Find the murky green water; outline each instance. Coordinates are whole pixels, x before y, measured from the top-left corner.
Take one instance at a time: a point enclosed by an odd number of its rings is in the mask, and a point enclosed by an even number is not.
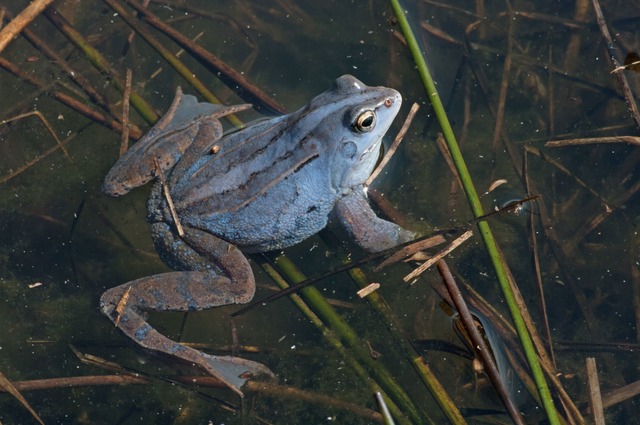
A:
[[[527,195],[524,174],[532,194],[541,196],[520,215],[505,213],[490,218],[490,224],[542,336],[543,316],[532,262],[533,234],[560,380],[577,405],[587,402],[585,357],[596,357],[604,393],[637,380],[640,271],[638,267],[638,149],[624,143],[548,148],[543,142],[559,138],[637,135],[619,91],[590,9],[580,30],[575,30],[573,6],[561,10],[557,2],[513,3],[513,20],[497,5],[487,6],[485,23],[479,24],[472,1],[447,5],[417,1],[408,8],[478,191],[483,194],[499,178],[508,182],[481,198],[486,212]],[[60,91],[96,108],[58,66],[20,36],[0,55],[43,84],[41,89],[0,70],[1,120],[36,110],[43,114],[66,146],[25,167],[57,144],[38,117],[28,116],[0,126],[0,324],[0,369],[12,382],[115,374],[95,365],[81,363],[70,347],[152,376],[194,375],[199,372],[140,351],[97,310],[99,296],[107,288],[167,269],[155,254],[144,218],[148,186],[116,200],[100,194],[101,180],[117,157],[121,137],[48,96]],[[422,107],[397,154],[374,186],[403,215],[408,227],[425,232],[466,225],[472,214],[435,141],[438,130],[428,100],[389,4],[382,2],[253,2],[152,3],[151,10],[180,31],[211,51],[291,111],[299,107],[347,72],[368,84],[395,87],[406,101],[389,137],[388,146],[412,103]],[[266,364],[278,375],[279,384],[312,393],[311,400],[294,393],[249,391],[243,403],[228,390],[183,386],[159,380],[143,385],[88,385],[70,389],[66,384],[21,393],[47,424],[85,423],[89,424],[374,423],[354,410],[353,405],[377,411],[371,389],[289,300],[283,299],[233,320],[240,345],[256,346],[259,354],[239,354]],[[371,264],[363,267],[369,281],[381,283],[381,293],[398,320],[391,331],[369,304],[356,296],[357,288],[345,272],[316,284],[325,296],[349,303],[335,308],[357,332],[365,348],[381,353],[376,362],[385,366],[418,406],[436,423],[444,423],[443,413],[415,374],[391,332],[411,341],[438,339],[462,346],[429,283],[440,281],[436,270],[430,270],[411,288],[401,281],[414,267],[401,263],[376,274]],[[195,91],[138,36],[122,57],[130,30],[105,2],[58,2],[55,7],[123,76],[126,68],[133,70],[133,88],[160,112],[166,111],[178,84],[189,94]],[[488,420],[478,413],[496,413],[490,419],[510,423],[492,389],[481,376],[474,376],[470,360],[448,352],[430,350],[422,354],[471,424]],[[230,316],[237,306],[190,314],[154,314],[150,320],[161,332],[182,341],[206,344],[214,353],[225,352],[233,344]],[[475,237],[446,258],[461,283],[468,283],[505,315],[507,311],[480,239]],[[343,244],[354,260],[366,254],[344,241],[346,235],[336,228],[337,245],[317,236],[285,252],[309,277],[339,266]],[[119,92],[42,16],[29,27],[120,110]],[[638,46],[637,20],[624,3],[604,4],[621,57]],[[185,52],[180,58],[226,104],[241,100]],[[36,423],[13,396],[0,395],[0,421],[5,424]],[[639,415],[633,398],[605,409],[609,423],[632,423]],[[510,62],[501,137],[494,137],[506,51]],[[259,284],[257,298],[271,295],[273,284],[256,260],[253,265]],[[627,72],[632,92],[639,94],[638,73]],[[543,416],[527,405],[527,422],[538,423]],[[131,120],[144,131],[148,126],[132,107]],[[154,32],[173,53],[180,48]],[[3,4],[15,14],[26,5]],[[335,400],[352,404],[343,409]]]

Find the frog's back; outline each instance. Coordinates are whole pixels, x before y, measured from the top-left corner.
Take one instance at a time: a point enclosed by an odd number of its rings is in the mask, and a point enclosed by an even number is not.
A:
[[[332,188],[326,162],[320,152],[316,138],[299,132],[290,122],[296,118],[294,114],[261,122],[246,130],[225,136],[218,144],[217,153],[206,155],[196,161],[190,169],[173,184],[171,194],[179,215],[186,225],[208,231],[236,244],[245,252],[259,252],[293,245],[325,227],[328,216],[339,194]],[[160,191],[155,200],[162,202]]]
[[[219,214],[236,211],[254,202],[261,196],[273,196],[279,192],[284,181],[297,178],[296,174],[307,165],[315,161],[319,155],[316,142],[311,138],[304,138],[288,126],[292,114],[258,123],[244,130],[230,134],[221,139],[215,148],[216,153],[205,154],[200,158],[181,176],[174,181],[171,192],[174,202],[179,210],[188,210],[190,214],[205,212],[209,214]]]
[[[331,89],[315,98],[304,107],[293,114],[264,121],[224,137],[213,144],[213,153],[205,153],[185,169],[178,165],[168,178],[171,195],[182,224],[207,231],[235,244],[247,252],[275,249],[292,245],[316,233],[324,227],[336,201],[362,185],[374,166],[379,152],[380,140],[397,112],[400,102],[399,94],[393,90],[381,87],[369,87],[350,76],[343,76],[336,81]],[[150,200],[149,209],[151,220],[172,221],[158,187]]]

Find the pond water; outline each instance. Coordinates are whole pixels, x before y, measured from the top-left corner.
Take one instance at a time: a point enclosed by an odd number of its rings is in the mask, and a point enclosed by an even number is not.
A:
[[[432,286],[441,281],[434,267],[411,286],[401,280],[417,263],[398,263],[377,273],[375,260],[362,266],[366,282],[377,282],[390,315],[381,315],[373,304],[356,296],[358,287],[346,271],[323,279],[315,285],[357,335],[356,346],[337,349],[296,305],[284,298],[231,319],[237,305],[194,313],[153,313],[149,320],[160,332],[213,353],[234,354],[266,364],[279,378],[268,386],[246,388],[244,400],[225,389],[179,383],[177,377],[199,375],[199,371],[138,349],[98,311],[99,297],[106,289],[142,277],[169,270],[154,251],[145,217],[150,184],[116,200],[101,194],[102,179],[118,157],[121,135],[60,102],[60,92],[107,116],[60,65],[33,46],[36,35],[120,113],[122,95],[112,77],[98,70],[48,19],[41,15],[27,28],[31,32],[14,40],[0,56],[15,65],[23,76],[0,70],[0,122],[0,165],[0,322],[0,371],[19,388],[27,381],[68,378],[38,390],[23,389],[21,393],[46,424],[86,423],[91,424],[380,423],[371,382],[379,366],[392,376],[415,408],[396,423],[446,422],[446,417],[410,364],[421,355],[469,423],[511,423],[495,392],[482,373],[475,375],[471,360],[450,346],[464,347]],[[511,3],[512,13],[495,3],[479,11],[473,1],[414,1],[404,7],[424,52],[486,213],[534,194],[518,214],[503,211],[488,220],[540,335],[554,350],[558,379],[577,406],[589,412],[585,358],[595,357],[609,423],[634,423],[639,415],[637,397],[613,404],[609,392],[637,381],[640,314],[638,146],[623,142],[558,147],[544,146],[549,140],[638,135],[622,96],[592,11],[548,1]],[[440,129],[390,3],[374,0],[363,2],[207,1],[152,1],[149,10],[225,62],[291,112],[297,109],[343,74],[352,74],[368,85],[394,87],[404,96],[403,108],[384,141],[388,148],[413,102],[421,107],[397,153],[373,185],[404,226],[425,235],[444,229],[472,226],[469,206],[436,141]],[[132,69],[132,88],[160,114],[167,110],[177,87],[204,98],[138,35],[127,41],[132,31],[106,1],[56,1],[56,10],[104,57],[119,80]],[[307,276],[314,276],[366,256],[337,225],[283,252]],[[501,314],[509,317],[491,263],[477,234],[445,258],[461,285],[469,285]],[[623,2],[602,2],[620,60],[639,45],[637,10]],[[245,102],[185,51],[179,58],[226,105]],[[0,421],[5,424],[37,423],[16,398],[4,393],[0,397]],[[262,267],[280,253],[251,257],[260,299],[274,293],[275,284]],[[124,375],[123,369],[149,377],[148,383],[109,384],[104,375]],[[527,423],[544,423],[544,414],[529,397],[520,398]],[[173,54],[181,49],[168,38],[137,20]],[[486,332],[497,354],[512,350],[490,329]],[[150,125],[132,105],[130,119],[143,133]],[[639,73],[625,71],[632,93],[640,93]],[[82,361],[75,353],[115,363],[120,369]],[[363,366],[364,380],[354,365],[362,353],[376,360]],[[28,112],[39,111],[63,145],[61,149],[41,118]],[[252,110],[239,116],[245,123],[263,116]],[[28,1],[4,6],[18,14]],[[70,387],[84,377],[86,384]],[[38,87],[24,79],[38,79]]]

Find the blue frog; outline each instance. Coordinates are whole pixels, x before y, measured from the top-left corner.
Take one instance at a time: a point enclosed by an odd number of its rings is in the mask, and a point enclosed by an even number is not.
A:
[[[378,160],[382,139],[398,112],[402,99],[397,91],[384,87],[369,87],[348,74],[337,79],[329,90],[317,96],[301,109],[291,114],[261,121],[225,136],[219,118],[246,109],[249,105],[223,106],[197,102],[195,97],[178,92],[170,109],[160,121],[113,166],[104,181],[103,191],[112,196],[119,196],[156,178],[147,206],[153,241],[163,261],[176,271],[138,279],[106,291],[101,298],[101,309],[127,335],[143,347],[171,355],[197,366],[219,379],[239,394],[246,378],[258,374],[272,374],[267,367],[259,363],[236,357],[210,355],[170,340],[151,327],[142,316],[144,311],[191,311],[251,301],[255,290],[254,275],[245,254],[285,248],[306,239],[326,226],[330,214],[334,214],[358,244],[368,251],[377,252],[410,240],[415,234],[375,215],[366,198],[364,183]],[[163,183],[156,175],[166,177]]]

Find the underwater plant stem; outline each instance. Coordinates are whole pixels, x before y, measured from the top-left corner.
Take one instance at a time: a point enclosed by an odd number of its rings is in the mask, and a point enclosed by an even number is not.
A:
[[[405,356],[410,362],[417,374],[429,390],[437,402],[444,413],[452,424],[467,424],[455,403],[450,397],[429,366],[423,362],[422,358],[409,343],[406,338],[401,335],[398,330],[403,328],[398,322],[395,315],[390,309],[379,293],[373,292],[366,297],[367,300],[373,307],[380,316],[384,318],[396,346],[400,347]],[[361,268],[355,268],[348,271],[350,276],[361,289],[369,283]]]
[[[137,33],[173,67],[180,75],[204,97],[207,102],[215,104],[220,104],[222,103],[195,75],[190,69],[156,38],[151,33],[148,29],[142,26],[120,3],[115,0],[102,0],[117,13],[119,17]],[[241,128],[244,124],[235,116],[231,114],[224,117],[234,126]]]
[[[2,52],[26,26],[30,24],[43,10],[53,2],[53,0],[37,0],[31,2],[26,8],[6,25],[2,29],[0,32],[0,52]]]
[[[592,5],[601,34],[605,41],[605,45],[609,54],[609,57],[615,69],[619,68],[620,64],[617,58],[617,54],[614,42],[608,29],[608,27],[598,0],[591,0]],[[615,72],[620,88],[623,93],[627,106],[628,110],[638,129],[640,130],[640,113],[636,104],[632,91],[624,73],[622,72]]]
[[[59,53],[46,42],[32,31],[26,28],[22,32],[22,36],[28,41],[54,64],[62,70],[66,75],[69,78],[89,96],[91,100],[112,116],[122,122],[121,115],[108,101],[92,84],[81,72],[77,70]],[[141,136],[141,130],[134,124],[130,122],[128,127],[137,135],[136,140]]]
[[[443,106],[431,76],[425,59],[416,40],[406,16],[398,0],[390,0],[393,8],[414,60],[441,128],[471,209],[475,217],[481,217],[484,213],[476,191]],[[553,425],[560,425],[560,420],[531,339],[522,316],[518,308],[513,292],[509,283],[508,276],[489,225],[486,221],[479,221],[477,225],[486,248],[489,254],[498,280],[528,362],[541,400],[549,422]]]
[[[44,90],[47,95],[70,108],[90,119],[114,131],[119,132],[123,132],[122,124],[114,119],[110,115],[106,115],[90,107],[83,102],[68,95],[60,91],[51,90],[45,82],[34,77],[31,73],[27,73],[11,62],[0,56],[0,69],[3,69],[37,88]],[[140,129],[132,128],[129,135],[136,140],[141,137]]]
[[[124,83],[119,77],[117,72],[112,68],[107,59],[88,42],[52,5],[43,13],[47,18],[71,43],[85,55],[92,65],[111,80],[116,88],[122,93],[124,90]],[[130,97],[131,104],[145,120],[150,124],[155,123],[159,118],[153,107],[144,100],[137,92],[132,90]]]
[[[492,383],[509,414],[514,423],[518,425],[524,425],[525,423],[520,412],[511,398],[504,382],[499,373],[495,362],[491,355],[491,350],[475,324],[473,319],[464,299],[446,262],[442,259],[437,262],[437,267],[445,286],[469,337],[482,361],[485,372]]]
[[[410,418],[411,422],[423,424],[432,422],[425,413],[418,409],[408,395],[382,363],[373,359],[370,352],[365,346],[357,334],[330,305],[320,291],[312,286],[300,290],[301,295],[309,305],[313,307],[314,311],[321,319],[355,355],[362,366],[368,369],[378,384],[395,402],[406,416]],[[277,256],[276,265],[283,270],[284,274],[294,282],[304,281],[305,277],[292,261],[285,256]]]
[[[127,4],[136,10],[143,19],[152,26],[170,38],[177,44],[190,54],[205,67],[208,69],[245,101],[252,104],[256,110],[267,110],[279,114],[287,114],[286,109],[258,87],[250,82],[239,72],[227,64],[207,50],[161,20],[147,8],[140,4],[131,0],[127,0]]]
[[[296,306],[312,323],[321,333],[327,342],[339,353],[340,353],[351,368],[358,376],[366,382],[374,393],[382,393],[388,408],[396,418],[398,418],[399,423],[406,424],[410,423],[408,419],[384,391],[370,376],[364,367],[349,352],[332,330],[328,329],[322,321],[297,294],[291,294],[290,298]],[[289,285],[275,268],[270,264],[265,262],[261,264],[262,267],[273,281],[282,289],[287,289]]]

